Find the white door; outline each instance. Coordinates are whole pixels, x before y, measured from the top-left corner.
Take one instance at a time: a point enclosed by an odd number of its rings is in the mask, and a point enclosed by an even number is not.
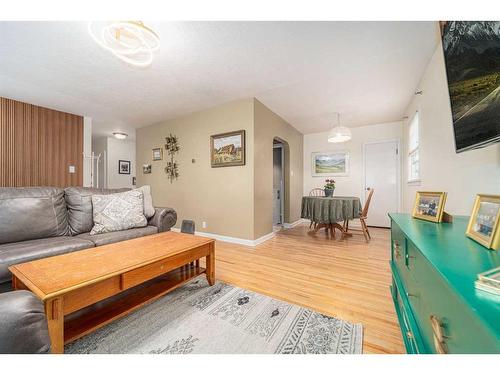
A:
[[[368,196],[368,188],[374,189],[368,213],[367,225],[371,226],[390,227],[390,221],[388,217],[388,212],[397,212],[399,208],[400,194],[400,177],[398,141],[397,140],[364,144],[365,197]]]

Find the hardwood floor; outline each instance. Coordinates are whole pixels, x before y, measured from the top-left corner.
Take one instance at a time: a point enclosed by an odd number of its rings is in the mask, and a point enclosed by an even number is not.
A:
[[[308,235],[309,227],[304,224],[291,229],[285,229],[277,233],[275,237],[256,247],[250,247],[218,241],[216,249],[216,278],[232,284],[347,320],[362,323],[364,328],[363,352],[368,353],[405,353],[401,335],[389,288],[391,277],[389,264],[390,254],[390,233],[388,229],[370,228],[372,239],[370,243],[366,243],[362,235],[355,235],[351,238],[340,240],[338,231],[336,240],[329,239],[323,229],[315,236]]]

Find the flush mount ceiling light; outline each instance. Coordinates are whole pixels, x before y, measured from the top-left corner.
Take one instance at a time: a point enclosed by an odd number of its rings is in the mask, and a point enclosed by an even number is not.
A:
[[[340,115],[341,114],[337,113],[337,125],[331,129],[331,130],[328,135],[328,142],[333,143],[339,143],[346,142],[350,140],[352,136],[351,132],[349,128],[344,126],[340,126]]]
[[[135,66],[144,67],[151,65],[153,58],[153,52],[159,50],[160,44],[159,36],[150,28],[146,26],[140,21],[124,21],[102,22],[94,22],[92,21],[88,23],[88,31],[94,41],[103,48],[109,51],[121,60],[127,63]]]
[[[121,132],[113,132],[113,136],[118,139],[122,140],[127,138],[128,136],[128,134]]]

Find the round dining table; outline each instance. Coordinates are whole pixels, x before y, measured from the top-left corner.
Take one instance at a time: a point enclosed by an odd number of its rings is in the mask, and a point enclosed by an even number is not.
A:
[[[361,213],[361,202],[359,197],[343,196],[323,197],[325,196],[304,196],[302,199],[301,218],[308,219],[314,224],[313,234],[323,228],[327,230],[331,230],[333,239],[335,236],[335,229],[339,229],[343,237],[352,235],[347,232],[346,223],[350,220],[359,218]]]

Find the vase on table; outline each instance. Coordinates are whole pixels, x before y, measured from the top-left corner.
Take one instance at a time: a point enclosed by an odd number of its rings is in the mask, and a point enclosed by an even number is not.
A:
[[[335,189],[330,189],[326,188],[324,189],[325,197],[332,197]]]

